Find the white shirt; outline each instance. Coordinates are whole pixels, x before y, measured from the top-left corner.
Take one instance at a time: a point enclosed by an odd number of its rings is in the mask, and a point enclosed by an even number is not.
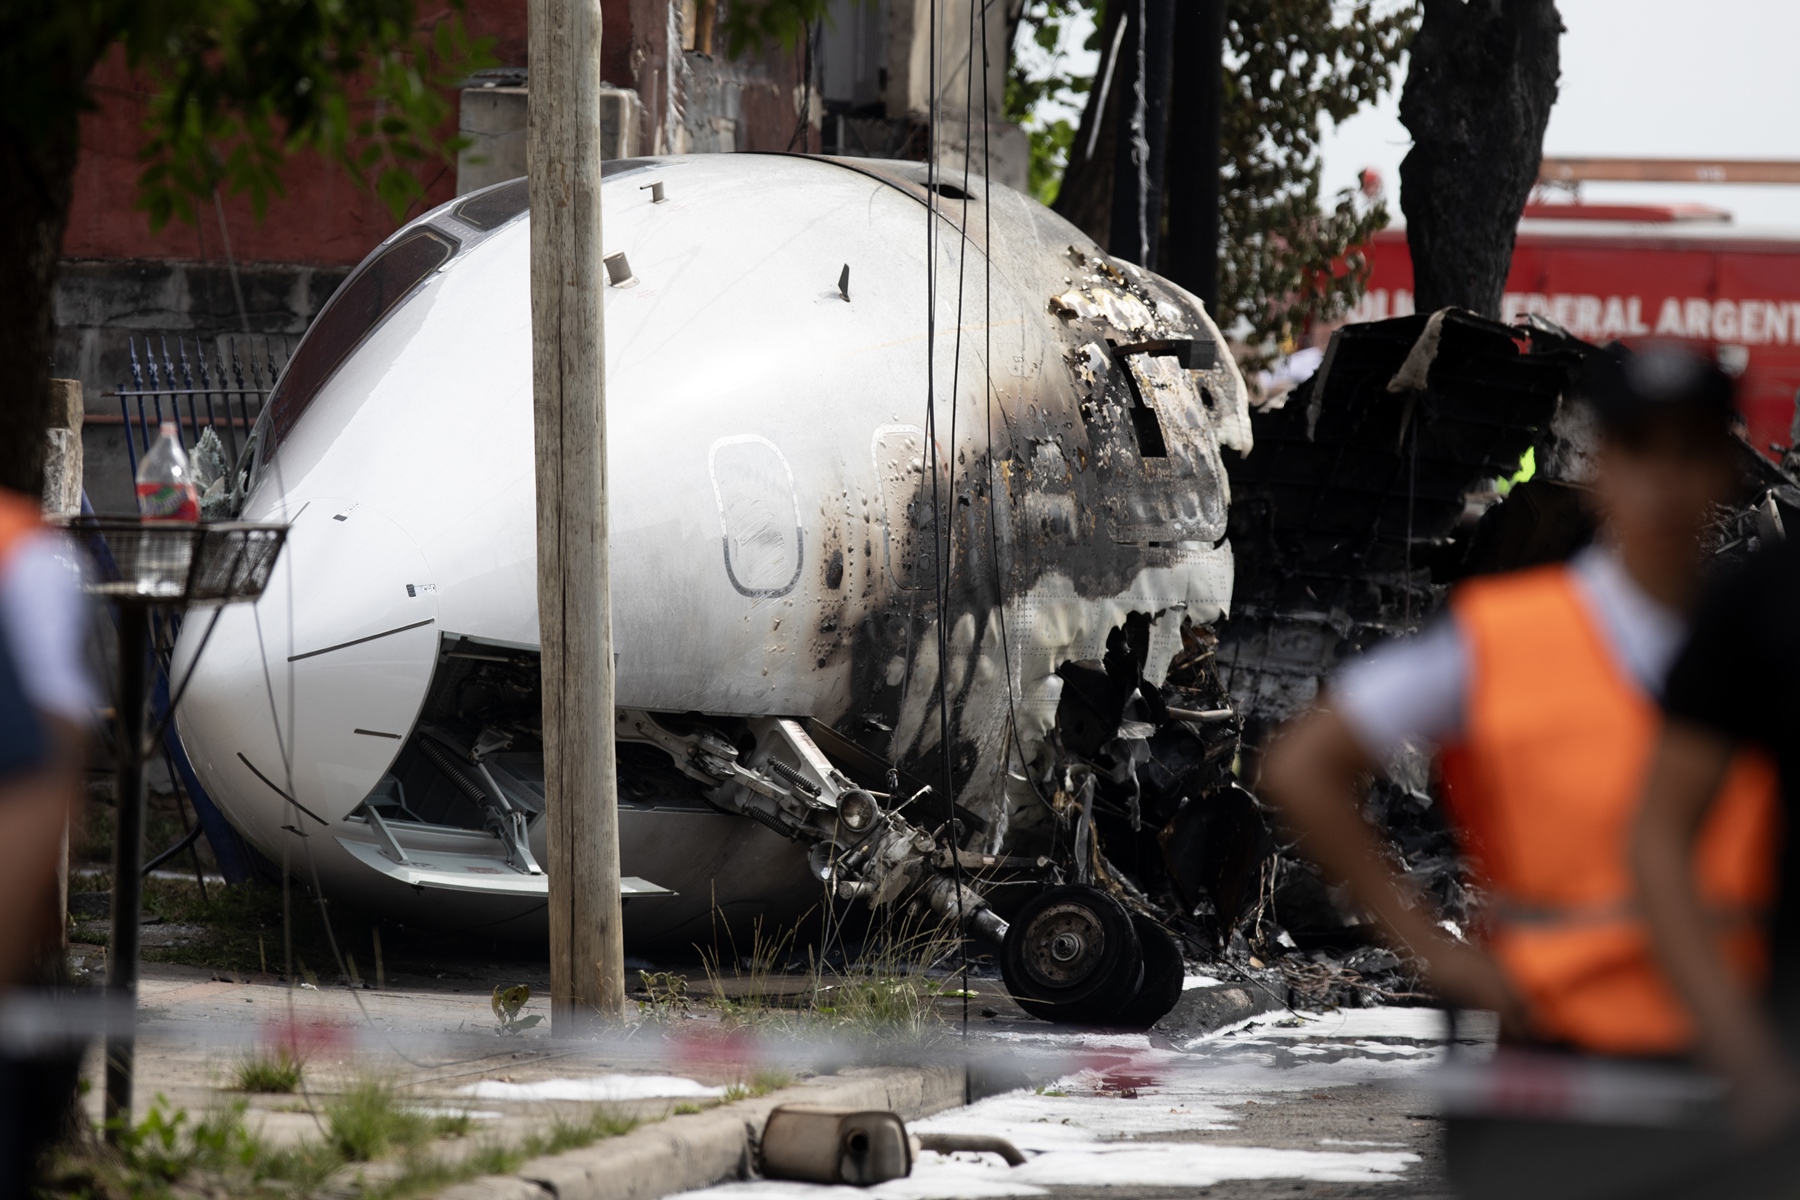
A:
[[[0,568],[0,621],[27,697],[42,711],[84,727],[92,721],[97,700],[84,657],[89,611],[81,586],[78,560],[62,534],[44,529],[21,540]]]
[[[1384,763],[1404,748],[1457,740],[1465,728],[1470,661],[1463,635],[1452,615],[1446,613],[1415,638],[1386,643],[1342,668],[1332,680],[1330,702],[1366,754]],[[1663,680],[1686,636],[1686,618],[1645,593],[1627,574],[1614,551],[1590,545],[1569,562],[1580,597],[1621,669],[1653,696],[1660,696]]]

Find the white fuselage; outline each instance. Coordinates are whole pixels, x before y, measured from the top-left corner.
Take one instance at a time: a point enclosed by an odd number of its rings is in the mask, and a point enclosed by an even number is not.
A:
[[[1048,301],[1085,283],[1070,251],[1104,260],[1080,234],[1024,197],[974,182],[986,202],[938,198],[935,339],[927,339],[927,195],[903,169],[888,178],[818,159],[725,155],[651,161],[615,169],[604,187],[606,250],[625,252],[637,284],[605,291],[609,524],[618,704],[656,712],[810,717],[842,729],[888,759],[917,766],[938,751],[935,561],[916,536],[928,513],[927,360],[934,360],[942,512],[979,532],[955,534],[950,571],[989,574],[954,590],[950,676],[963,742],[989,758],[958,777],[961,802],[991,815],[1001,838],[1009,799],[997,752],[1012,710],[1023,741],[1041,737],[1055,708],[1058,661],[1097,657],[1107,631],[1134,607],[1158,614],[1156,652],[1166,666],[1183,615],[1210,621],[1229,602],[1231,567],[1222,529],[1182,528],[1191,504],[1131,505],[1136,539],[1109,530],[1096,498],[1118,489],[1090,478],[1108,455],[1078,414],[1097,386],[1079,352],[1102,322],[1147,340],[1180,325],[1217,339],[1196,303],[1060,316]],[[208,792],[257,851],[336,892],[418,919],[480,925],[528,915],[542,903],[535,885],[471,866],[468,886],[440,887],[369,863],[375,833],[352,812],[380,785],[416,726],[449,642],[462,637],[504,653],[538,646],[528,214],[484,232],[458,223],[453,203],[416,221],[470,244],[429,275],[356,346],[260,463],[242,518],[292,526],[272,583],[257,605],[225,608],[201,653],[177,720],[186,749]],[[651,804],[622,818],[624,871],[681,894],[632,902],[627,923],[639,937],[691,937],[716,905],[735,917],[792,910],[817,892],[799,849],[739,816]],[[1195,469],[1171,449],[1172,494],[1206,488],[1204,453],[1244,442],[1244,390],[1229,360],[1202,378],[1219,402],[1189,421]],[[409,828],[414,857],[492,855],[491,835]],[[208,621],[189,619],[176,670],[192,662]],[[1132,287],[1176,290],[1137,272]]]

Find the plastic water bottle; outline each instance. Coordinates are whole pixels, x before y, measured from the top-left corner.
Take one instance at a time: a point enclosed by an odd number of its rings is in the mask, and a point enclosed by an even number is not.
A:
[[[200,516],[199,493],[175,422],[163,422],[158,440],[141,460],[136,477],[136,497],[141,519],[146,523],[198,522]],[[185,592],[193,553],[193,537],[170,531],[140,533],[135,576],[136,592],[152,597],[177,598]]]
[[[181,442],[178,427],[174,422],[162,422],[158,439],[140,462],[136,477],[136,498],[141,517],[146,521],[198,521],[200,516],[198,489],[193,478],[189,461]]]

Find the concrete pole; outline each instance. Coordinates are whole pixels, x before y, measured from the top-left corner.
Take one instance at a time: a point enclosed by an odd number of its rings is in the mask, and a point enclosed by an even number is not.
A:
[[[51,379],[51,422],[47,432],[48,442],[44,470],[43,512],[50,517],[73,517],[79,515],[83,491],[84,463],[82,436],[84,405],[81,381],[69,379]],[[65,821],[58,858],[55,913],[61,949],[68,950],[69,828]]]
[[[539,615],[541,632],[553,1037],[582,1036],[625,1012],[614,732],[615,710],[608,551],[601,213],[600,0],[529,0],[530,82],[528,132]]]

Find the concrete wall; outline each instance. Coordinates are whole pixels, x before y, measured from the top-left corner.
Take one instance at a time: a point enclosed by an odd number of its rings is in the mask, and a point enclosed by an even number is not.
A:
[[[346,267],[258,263],[241,266],[238,273],[245,308],[241,314],[227,267],[217,262],[82,259],[65,261],[57,288],[54,375],[80,381],[84,405],[85,479],[91,501],[100,512],[131,510],[130,474],[117,397],[106,395],[131,380],[130,342],[150,340],[159,355],[164,344],[177,363],[184,348],[192,362],[203,346],[212,360],[237,348],[240,361],[251,353],[242,337],[246,322],[255,335],[271,335],[279,356],[283,341],[291,347],[348,272]]]
[[[399,225],[370,189],[349,178],[342,169],[307,153],[293,158],[282,172],[282,194],[274,198],[260,220],[246,197],[222,194],[223,221],[214,208],[203,204],[196,223],[175,222],[153,231],[145,214],[135,208],[146,105],[146,84],[127,70],[122,53],[116,49],[91,78],[97,108],[82,118],[82,147],[63,252],[67,257],[223,261],[226,238],[237,261],[351,266]],[[472,35],[492,38],[493,54],[501,63],[523,65],[527,56],[525,0],[467,0],[463,19]],[[603,68],[609,81],[630,84],[628,0],[603,0],[607,51]],[[426,163],[420,171],[427,195],[412,209],[411,216],[451,197],[455,179],[454,164]]]
[[[529,87],[523,84],[471,87],[460,92],[460,132],[470,143],[459,153],[455,191],[457,195],[527,175],[527,146],[529,103]],[[631,158],[640,152],[645,114],[634,90],[603,86],[601,100],[601,139],[603,159]]]

